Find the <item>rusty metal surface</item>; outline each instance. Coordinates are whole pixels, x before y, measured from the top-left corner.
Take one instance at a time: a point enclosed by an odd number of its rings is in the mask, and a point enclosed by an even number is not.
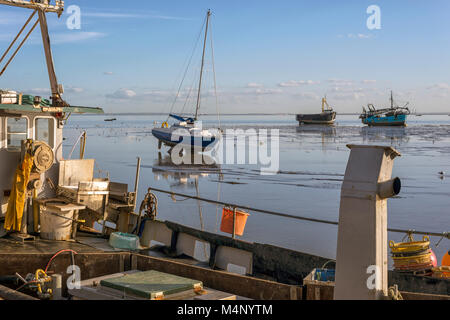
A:
[[[53,254],[60,250],[65,249],[71,249],[76,251],[80,253],[89,253],[102,252],[101,250],[93,248],[93,247],[75,242],[63,241],[38,240],[27,242],[22,243],[11,239],[4,239],[0,239],[0,254]]]

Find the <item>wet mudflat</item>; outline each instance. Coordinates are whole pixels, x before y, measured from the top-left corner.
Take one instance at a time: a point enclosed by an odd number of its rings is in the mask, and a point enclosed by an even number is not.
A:
[[[156,140],[151,133],[151,128],[165,120],[165,116],[138,115],[114,115],[117,120],[113,122],[104,122],[109,116],[72,116],[65,130],[64,156],[68,156],[82,129],[88,132],[86,156],[96,159],[96,175],[102,177],[109,175],[113,181],[128,183],[130,190],[134,188],[136,157],[142,157],[141,178],[139,188],[139,202],[143,199],[148,186],[268,210],[312,218],[337,221],[339,212],[340,190],[349,154],[346,144],[372,144],[393,146],[403,155],[395,160],[393,175],[401,178],[403,186],[401,194],[388,202],[389,228],[408,229],[435,232],[450,231],[450,116],[434,116],[410,117],[407,128],[387,127],[368,128],[361,125],[356,116],[339,116],[335,127],[307,126],[298,126],[294,116],[222,116],[221,126],[224,130],[231,129],[254,130],[258,133],[260,129],[279,129],[279,168],[275,175],[261,175],[261,166],[244,164],[196,165],[174,166],[165,146],[159,153]],[[277,245],[330,258],[335,258],[337,226],[300,221],[251,212],[243,239]],[[159,218],[219,233],[222,207],[157,193],[159,201]],[[450,247],[450,242],[444,239],[438,248],[434,246],[440,239],[434,237],[431,242],[439,260]],[[204,117],[204,126],[212,127],[218,123],[214,117]],[[401,241],[403,234],[389,233],[389,240]],[[77,147],[72,158],[78,158]]]

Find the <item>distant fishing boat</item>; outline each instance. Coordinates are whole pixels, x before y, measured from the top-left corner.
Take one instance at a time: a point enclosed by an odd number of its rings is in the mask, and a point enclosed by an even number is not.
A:
[[[406,106],[410,103],[407,103],[404,107],[394,106],[393,94],[391,90],[391,99],[390,97],[391,104],[390,108],[381,109],[377,109],[371,104],[368,105],[368,111],[363,106],[363,113],[359,116],[363,124],[371,126],[406,126],[407,116],[411,114],[410,109]]]
[[[300,125],[305,124],[322,124],[329,125],[334,124],[336,117],[336,112],[332,109],[334,108],[330,107],[326,99],[326,97],[325,96],[322,100],[322,113],[316,114],[297,114],[296,118]]]
[[[115,118],[109,118],[111,119],[106,119],[103,121],[108,122],[112,122],[118,120]]]
[[[152,131],[153,136],[159,140],[159,150],[163,144],[172,148],[175,146],[180,145],[184,147],[204,150],[207,149],[212,149],[221,138],[221,129],[204,129],[197,124],[201,102],[201,94],[203,75],[205,60],[205,54],[208,35],[208,30],[210,22],[211,11],[208,10],[207,14],[201,66],[196,108],[194,117],[185,117],[174,114],[169,114],[169,117],[179,121],[171,126],[170,127],[167,121],[163,123],[161,128],[154,128]]]

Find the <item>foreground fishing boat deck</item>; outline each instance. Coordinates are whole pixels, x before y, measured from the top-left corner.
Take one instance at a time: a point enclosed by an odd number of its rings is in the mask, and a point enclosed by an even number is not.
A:
[[[152,270],[202,282],[206,292],[202,294],[189,294],[176,296],[176,300],[208,298],[207,293],[225,293],[227,297],[234,296],[238,299],[276,300],[333,299],[334,282],[311,280],[312,271],[334,262],[327,259],[265,244],[246,242],[194,229],[170,222],[153,221],[146,224],[147,231],[143,237],[143,244],[151,240],[150,234],[159,241],[164,241],[168,234],[179,239],[173,246],[155,246],[151,249],[143,248],[138,251],[117,250],[108,245],[108,240],[97,236],[87,235],[80,236],[78,242],[67,242],[38,240],[27,243],[19,243],[9,239],[0,239],[0,261],[2,268],[0,279],[10,278],[17,273],[23,276],[48,266],[50,260],[49,274],[62,274],[63,293],[66,298],[71,296],[81,299],[109,299],[102,293],[97,293],[84,290],[68,289],[66,283],[71,273],[67,273],[68,267],[74,263],[80,268],[82,284],[87,285],[103,279],[135,272]],[[389,283],[394,283],[398,285],[404,299],[450,299],[449,281],[398,273],[390,271],[389,276]],[[206,261],[199,261],[192,257],[196,241],[208,242],[216,256]],[[243,274],[232,273],[222,270],[229,264],[245,265]],[[51,260],[55,253],[68,248],[77,252],[73,256],[68,251]],[[33,294],[32,290],[26,293]]]

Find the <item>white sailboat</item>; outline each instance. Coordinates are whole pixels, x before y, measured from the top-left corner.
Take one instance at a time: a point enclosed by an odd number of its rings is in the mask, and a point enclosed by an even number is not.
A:
[[[179,145],[183,147],[189,148],[194,151],[212,150],[222,137],[221,131],[219,128],[215,129],[203,129],[201,125],[198,121],[201,102],[201,93],[205,60],[206,47],[208,35],[208,31],[210,24],[211,11],[209,9],[207,13],[202,58],[199,83],[195,113],[194,117],[185,117],[174,114],[170,114],[169,117],[179,121],[171,126],[170,127],[167,121],[163,123],[161,128],[154,128],[152,131],[153,136],[159,140],[159,148],[161,148],[163,144],[172,147]]]

